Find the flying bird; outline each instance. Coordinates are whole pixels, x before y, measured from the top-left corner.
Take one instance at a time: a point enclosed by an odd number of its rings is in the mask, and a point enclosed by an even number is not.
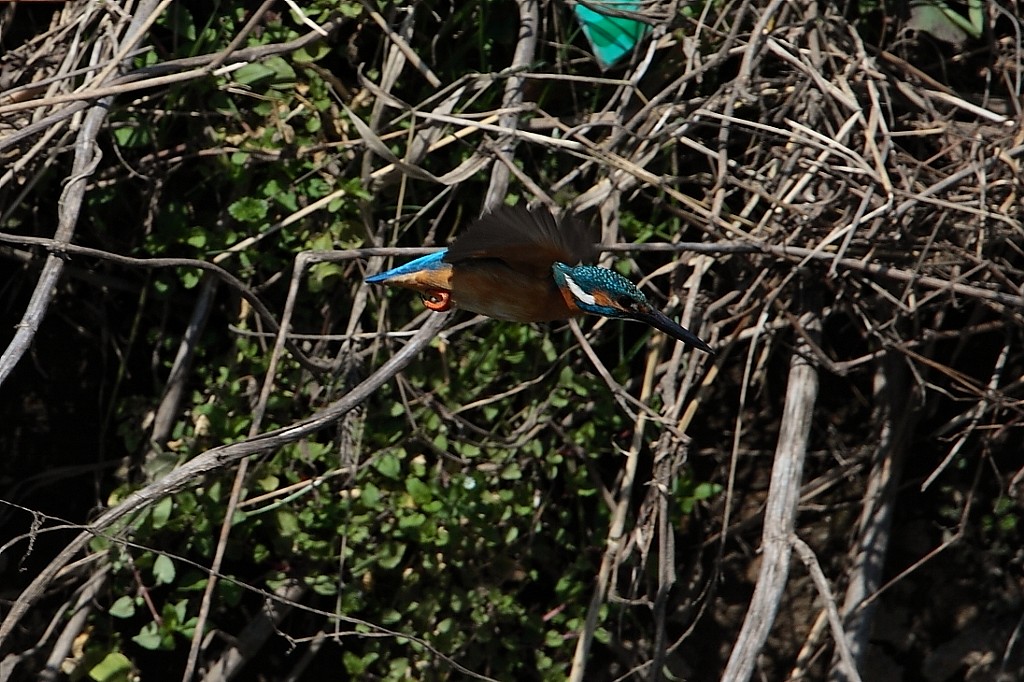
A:
[[[712,354],[713,350],[708,344],[652,306],[644,294],[631,282],[616,272],[591,264],[596,260],[597,250],[589,231],[572,215],[557,221],[547,208],[532,209],[516,206],[499,208],[473,224],[448,248],[366,278],[365,282],[406,288],[417,291],[428,309],[441,312],[456,307],[498,319],[519,322],[541,322],[567,319],[583,314],[643,322],[688,345]]]

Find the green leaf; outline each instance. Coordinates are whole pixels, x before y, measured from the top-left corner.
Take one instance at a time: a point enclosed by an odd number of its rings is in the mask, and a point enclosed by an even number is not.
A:
[[[693,495],[694,499],[704,501],[718,494],[723,490],[723,486],[716,483],[704,482],[697,485],[694,489]]]
[[[317,263],[310,268],[309,273],[309,278],[310,290],[315,293],[323,291],[329,285],[344,281],[345,270],[339,263]]]
[[[268,210],[268,203],[265,199],[261,199],[253,197],[244,197],[231,204],[228,208],[229,214],[238,221],[246,223],[254,223],[262,221],[266,217]]]
[[[119,652],[113,652],[108,654],[97,664],[89,670],[89,677],[97,682],[120,682],[128,680],[132,669],[131,661],[123,654]]]
[[[930,34],[935,38],[956,45],[965,42],[968,37],[976,39],[982,35],[984,28],[984,14],[980,0],[968,0],[968,17],[966,18],[955,11],[943,0],[921,0],[910,4],[910,18],[907,22],[907,27]]]
[[[300,527],[298,518],[292,511],[285,509],[278,509],[275,515],[280,535],[287,538],[292,537],[299,533]]]
[[[397,456],[391,453],[385,453],[376,459],[374,466],[380,474],[390,479],[395,480],[399,478],[401,471],[401,464]]]
[[[378,559],[378,563],[382,568],[389,569],[395,568],[401,561],[405,552],[406,546],[402,543],[389,542],[383,545],[381,549],[381,553]]]
[[[197,286],[201,278],[200,272],[192,269],[188,269],[181,272],[181,278],[183,286],[187,289],[192,289]]]
[[[371,483],[368,483],[362,487],[360,497],[361,504],[366,508],[371,510],[379,508],[381,495],[380,489],[375,485]]]
[[[417,512],[402,516],[399,521],[399,528],[403,529],[418,528],[422,526],[426,521],[426,516]]]
[[[272,87],[279,89],[289,89],[294,87],[297,77],[295,70],[283,57],[275,56],[266,60],[265,64],[273,70],[274,75]]]
[[[482,452],[480,447],[472,443],[460,443],[456,445],[456,449],[459,455],[465,458],[470,458],[479,456]]]
[[[293,68],[283,57],[275,56],[262,61],[248,64],[233,72],[232,77],[236,83],[249,86],[267,86],[278,89],[289,89],[294,87],[297,77]]]
[[[566,640],[562,633],[554,630],[548,630],[545,634],[545,646],[553,648],[559,648],[563,646]]]
[[[316,62],[328,55],[331,51],[331,47],[321,40],[293,51],[292,56],[296,63],[301,64]]]
[[[252,85],[261,81],[268,80],[275,76],[275,72],[273,68],[261,62],[252,62],[238,69],[231,74],[235,82],[244,85]]]
[[[164,497],[155,504],[152,510],[152,514],[151,519],[152,527],[156,530],[163,528],[167,523],[170,517],[174,507],[174,500],[170,497]]]
[[[512,462],[507,466],[505,467],[501,474],[501,478],[504,480],[520,480],[522,477],[522,472],[517,462]]]
[[[337,594],[338,590],[337,580],[333,577],[328,575],[319,575],[312,578],[307,578],[306,583],[318,594],[324,596],[333,596]]]
[[[413,679],[408,659],[404,657],[390,659],[389,666],[389,679],[393,679],[397,680],[404,679]],[[395,641],[400,641],[400,639]]]
[[[153,569],[153,575],[157,584],[169,584],[174,581],[176,574],[174,563],[167,555],[159,554],[154,562]]]
[[[354,18],[358,17],[362,14],[363,8],[362,4],[357,2],[342,2],[336,9],[344,16],[350,18]]]
[[[159,631],[157,624],[152,622],[145,625],[138,634],[131,638],[136,644],[145,649],[152,651],[158,650],[161,646],[163,639]]]
[[[152,138],[148,127],[135,125],[126,125],[115,128],[112,133],[115,141],[121,148],[135,148],[143,146],[149,146],[152,142]]]
[[[350,651],[343,652],[343,662],[347,672],[353,676],[360,676],[367,671],[370,665],[379,659],[379,654],[375,652],[368,653],[361,657]]]
[[[430,487],[417,478],[408,478],[405,483],[407,492],[409,493],[416,505],[421,506],[431,501],[432,497],[432,493]]]
[[[163,609],[165,621],[165,625],[170,624],[173,628],[186,622],[188,599],[183,599],[171,604],[166,604]]]
[[[112,604],[108,610],[108,614],[116,618],[128,618],[134,616],[136,611],[135,600],[132,596],[122,595]]]

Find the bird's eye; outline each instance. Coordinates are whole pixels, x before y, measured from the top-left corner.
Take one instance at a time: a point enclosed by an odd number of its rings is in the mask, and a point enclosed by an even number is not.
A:
[[[636,302],[631,298],[627,296],[621,296],[617,298],[617,304],[622,308],[628,310],[633,310],[636,306]]]

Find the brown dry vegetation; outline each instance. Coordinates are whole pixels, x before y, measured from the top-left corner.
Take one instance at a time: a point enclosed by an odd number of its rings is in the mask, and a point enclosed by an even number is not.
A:
[[[746,1],[687,8],[673,2],[644,5],[658,26],[628,64],[599,73],[562,2],[375,5],[311,2],[305,24],[277,2],[248,13],[187,3],[195,27],[222,25],[219,41],[203,42],[164,15],[165,3],[79,2],[53,8],[4,7],[0,80],[0,342],[1,679],[36,679],[39,671],[117,669],[114,679],[249,678],[453,679],[922,680],[1012,680],[1024,677],[1024,433],[1024,99],[1024,50],[1018,4],[985,2],[983,35],[954,45],[913,30],[883,6]],[[414,315],[409,297],[367,289],[360,280],[406,246],[443,245],[471,216],[511,198],[573,210],[600,226],[608,251],[667,311],[717,348],[710,358],[630,327],[589,321],[534,329],[460,316]],[[270,499],[296,508],[262,529],[223,521]],[[408,535],[413,523],[465,530],[465,546]],[[451,509],[470,484],[494,489],[460,517]],[[176,516],[197,499],[210,501],[208,526]],[[386,497],[391,480],[395,501],[358,516],[372,489]],[[316,505],[291,497],[312,479],[326,491]],[[165,637],[134,646],[133,635],[157,620]],[[108,617],[127,595],[135,616]],[[386,543],[405,538],[394,563]],[[141,144],[117,130],[147,131]],[[269,63],[268,74],[233,69]],[[201,588],[188,592],[186,566]]]

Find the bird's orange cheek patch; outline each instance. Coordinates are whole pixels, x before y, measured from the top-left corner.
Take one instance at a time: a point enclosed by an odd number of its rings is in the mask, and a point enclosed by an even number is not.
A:
[[[452,306],[451,296],[451,292],[445,290],[435,289],[428,289],[420,295],[425,307],[436,312],[442,312],[450,310]]]

